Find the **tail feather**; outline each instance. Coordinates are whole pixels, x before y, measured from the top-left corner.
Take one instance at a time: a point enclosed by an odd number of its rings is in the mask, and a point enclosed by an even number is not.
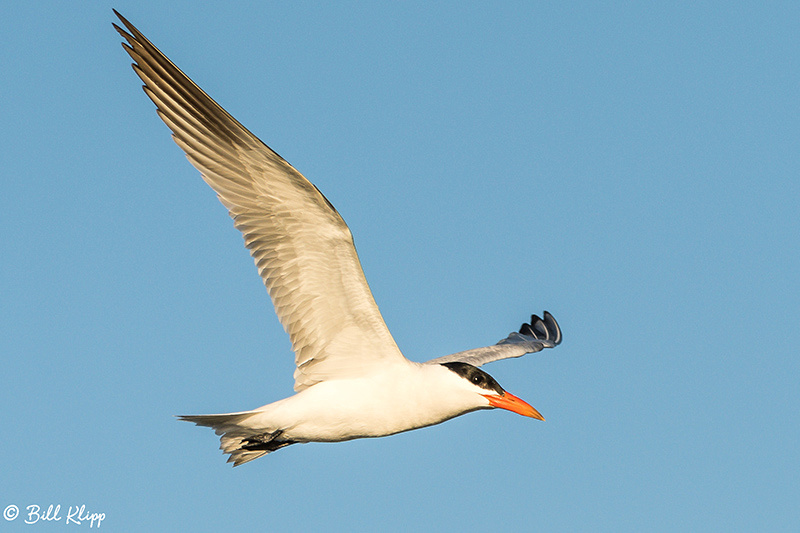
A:
[[[211,427],[220,437],[220,448],[224,453],[229,454],[228,462],[233,462],[233,467],[253,460],[278,449],[294,443],[295,441],[280,438],[283,432],[281,430],[271,431],[260,430],[242,425],[243,422],[259,412],[257,410],[239,413],[204,415],[182,415],[177,417],[181,420],[191,422],[199,426]]]

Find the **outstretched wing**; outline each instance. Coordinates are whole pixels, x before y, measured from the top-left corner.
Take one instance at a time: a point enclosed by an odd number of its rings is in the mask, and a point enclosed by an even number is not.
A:
[[[561,343],[562,337],[560,327],[554,318],[549,312],[545,311],[542,318],[532,314],[531,323],[524,323],[517,332],[513,332],[506,338],[491,346],[473,349],[460,352],[428,361],[426,364],[439,364],[451,362],[464,362],[477,367],[496,360],[517,357],[530,353],[538,352],[546,348],[553,348]]]
[[[359,376],[369,372],[375,365],[404,360],[384,322],[365,279],[349,228],[336,210],[314,185],[237,121],[203,91],[124,18],[114,11],[128,31],[113,25],[126,41],[123,46],[135,62],[132,67],[144,83],[144,90],[157,107],[158,114],[172,131],[173,138],[216,193],[241,232],[269,293],[280,321],[289,334],[296,355],[295,390],[299,391],[324,379]]]

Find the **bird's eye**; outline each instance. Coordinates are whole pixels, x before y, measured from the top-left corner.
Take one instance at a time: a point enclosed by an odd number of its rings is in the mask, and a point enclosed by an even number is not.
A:
[[[476,375],[472,377],[472,382],[476,384],[480,384],[482,381],[482,376],[478,375]]]

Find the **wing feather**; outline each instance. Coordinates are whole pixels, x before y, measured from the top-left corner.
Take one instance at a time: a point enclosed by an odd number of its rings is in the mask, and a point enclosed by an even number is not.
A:
[[[228,210],[236,228],[240,230],[271,298],[280,321],[289,334],[296,355],[295,390],[299,391],[325,379],[352,377],[370,372],[374,365],[405,361],[386,326],[365,279],[349,228],[336,210],[318,189],[281,157],[251,133],[204,92],[124,18],[115,12],[127,30],[114,26],[126,42],[122,45],[134,61],[133,69],[144,83],[144,91],[156,105],[158,114],[172,132],[173,138]]]
[[[508,358],[513,358],[540,351],[546,348],[552,348],[560,344],[562,339],[561,329],[555,319],[549,312],[545,311],[542,318],[532,314],[531,323],[523,323],[518,332],[513,332],[507,337],[494,345],[460,352],[428,361],[426,364],[441,364],[451,362],[463,362],[478,367],[490,362]]]

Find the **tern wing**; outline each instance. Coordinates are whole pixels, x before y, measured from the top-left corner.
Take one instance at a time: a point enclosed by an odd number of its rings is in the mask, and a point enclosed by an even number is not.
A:
[[[144,90],[157,107],[158,115],[172,131],[173,138],[217,195],[242,233],[282,324],[289,334],[296,357],[295,390],[299,391],[325,379],[359,376],[370,372],[375,366],[404,359],[385,324],[364,276],[349,228],[336,210],[315,186],[217,104],[124,18],[115,11],[127,32],[115,24],[115,28],[127,42],[122,45],[134,61],[133,68],[144,83]]]
[[[519,357],[526,354],[540,351],[546,348],[553,348],[561,343],[562,337],[560,327],[554,318],[549,312],[545,311],[542,318],[532,314],[531,323],[523,323],[518,332],[514,332],[494,345],[460,352],[428,361],[426,364],[439,364],[451,362],[463,362],[478,367],[490,362],[508,358]]]

